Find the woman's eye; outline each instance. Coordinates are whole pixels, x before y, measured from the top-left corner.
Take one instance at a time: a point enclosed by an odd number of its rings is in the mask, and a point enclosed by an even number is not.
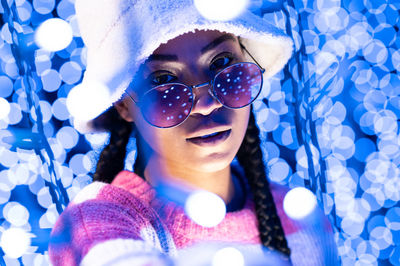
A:
[[[214,71],[217,70],[221,69],[226,67],[232,62],[233,58],[231,55],[224,55],[224,56],[217,58],[214,60],[212,62],[210,66],[210,70]]]
[[[159,74],[149,78],[151,84],[156,86],[161,85],[166,83],[170,83],[172,81],[176,79],[176,77],[170,74],[169,74],[163,73],[165,74]]]

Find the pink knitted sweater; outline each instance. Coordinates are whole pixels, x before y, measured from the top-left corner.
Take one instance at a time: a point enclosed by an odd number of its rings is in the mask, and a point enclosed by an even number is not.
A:
[[[116,177],[111,185],[99,182],[94,182],[83,189],[61,215],[52,231],[49,247],[50,259],[54,265],[124,265],[124,261],[134,262],[129,265],[170,265],[179,255],[181,251],[200,242],[222,242],[246,246],[248,250],[261,250],[257,221],[253,202],[248,198],[243,209],[228,213],[222,222],[213,228],[206,228],[198,225],[185,215],[183,208],[172,202],[168,202],[157,197],[154,189],[144,180],[132,172],[123,171]],[[288,243],[291,250],[291,260],[294,265],[337,265],[336,249],[331,228],[327,219],[320,213],[321,220],[316,223],[302,224],[289,219],[283,211],[282,202],[287,189],[277,184],[271,184],[271,189]],[[193,262],[185,265],[198,265]]]

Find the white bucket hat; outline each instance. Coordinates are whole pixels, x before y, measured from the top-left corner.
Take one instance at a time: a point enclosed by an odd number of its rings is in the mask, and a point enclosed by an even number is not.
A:
[[[229,21],[215,21],[204,18],[197,10],[192,0],[75,0],[76,15],[81,35],[87,49],[87,66],[82,82],[72,90],[68,96],[67,102],[68,106],[78,106],[78,108],[69,108],[72,116],[76,117],[74,124],[77,129],[84,132],[90,131],[90,122],[122,97],[124,92],[131,82],[140,65],[162,44],[182,34],[199,30],[216,30],[233,34],[240,37],[242,42],[247,49],[265,70],[264,79],[272,76],[282,69],[291,56],[293,48],[293,42],[287,35],[264,19],[246,10],[238,17]]]

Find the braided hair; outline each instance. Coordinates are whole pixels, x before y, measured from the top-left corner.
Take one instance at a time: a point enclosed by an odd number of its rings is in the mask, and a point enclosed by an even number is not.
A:
[[[243,141],[237,155],[237,160],[243,168],[252,192],[253,197],[255,204],[256,212],[259,225],[260,238],[263,245],[269,249],[278,251],[290,257],[290,252],[275,205],[270,189],[268,180],[266,176],[266,170],[263,161],[263,156],[260,145],[261,143],[259,135],[259,130],[256,124],[255,117],[253,112],[251,109],[248,127]]]
[[[238,161],[243,168],[253,195],[259,227],[260,236],[262,244],[270,250],[275,250],[280,252],[289,257],[290,253],[280,220],[277,212],[266,175],[266,170],[263,161],[263,157],[260,145],[259,129],[256,124],[253,111],[251,111],[248,127],[243,141],[237,155]],[[114,178],[124,167],[124,161],[126,154],[126,147],[133,129],[131,124],[120,117],[115,108],[111,108],[103,115],[102,120],[104,121],[105,129],[111,132],[109,144],[102,151],[99,158],[93,180],[111,183]],[[134,167],[135,173],[142,177],[144,173],[144,164],[141,153],[140,137],[137,137],[137,149],[138,155]]]

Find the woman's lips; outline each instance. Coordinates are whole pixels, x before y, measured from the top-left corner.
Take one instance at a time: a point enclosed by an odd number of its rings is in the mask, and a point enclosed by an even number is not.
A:
[[[219,132],[215,132],[211,134],[205,135],[200,137],[188,138],[187,141],[200,146],[212,146],[217,145],[221,143],[227,139],[230,135],[231,133],[231,129],[230,129],[228,130],[227,130]]]

